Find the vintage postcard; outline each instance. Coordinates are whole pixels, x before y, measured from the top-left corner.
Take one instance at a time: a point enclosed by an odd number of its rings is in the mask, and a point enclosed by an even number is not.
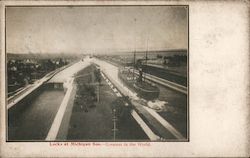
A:
[[[7,141],[70,141],[74,140],[81,141],[188,141],[188,135],[188,54],[188,6],[180,6],[175,6],[52,6],[16,6],[6,7],[6,26],[7,102],[8,117]]]
[[[150,1],[146,2],[134,1],[20,1],[2,1],[1,6],[1,40],[1,114],[1,156],[6,157],[18,156],[45,157],[85,157],[121,157],[212,156],[249,156],[248,148],[249,142],[249,128],[248,124],[249,113],[247,88],[249,75],[248,65],[249,59],[249,31],[247,27],[249,23],[249,3],[244,1],[238,2],[232,1],[228,2]],[[234,45],[236,41],[241,47]]]

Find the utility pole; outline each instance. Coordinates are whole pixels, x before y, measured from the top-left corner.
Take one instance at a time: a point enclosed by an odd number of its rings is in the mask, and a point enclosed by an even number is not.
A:
[[[100,98],[100,82],[98,82],[97,85],[97,102],[99,102]]]
[[[93,85],[96,85],[96,90],[97,98],[97,102],[101,101],[100,100],[100,85],[101,81],[100,68],[97,67],[95,70],[95,68],[91,69],[94,71],[92,71],[93,77],[92,75],[93,81],[92,79]]]
[[[113,140],[116,140],[116,131],[118,131],[117,127],[116,126],[117,122],[116,124],[117,121],[116,110],[114,107],[113,112],[113,120],[112,118],[113,122],[113,130],[112,128],[113,134]]]
[[[146,83],[146,76],[147,72],[145,71],[147,67],[147,62],[148,56],[147,58],[148,52],[148,42],[149,38],[147,33],[147,45],[146,56],[145,65],[144,76],[144,80]]]
[[[95,82],[94,69],[95,68],[91,67],[91,73],[92,71],[91,75],[92,73],[91,77],[91,81],[93,85]]]
[[[97,67],[96,73],[97,81],[98,82],[97,85],[97,100],[99,103],[100,99],[100,91],[101,77],[101,72],[100,67]]]
[[[134,34],[135,38],[135,42],[134,43],[135,45],[134,48],[135,46],[134,50],[135,48],[134,55],[134,62],[133,75],[133,81],[135,76],[134,73],[135,75],[135,70],[136,56],[136,18],[134,19],[135,21],[135,36]]]

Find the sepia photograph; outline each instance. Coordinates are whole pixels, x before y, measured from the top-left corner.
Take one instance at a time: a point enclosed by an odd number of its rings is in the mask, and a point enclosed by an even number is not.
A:
[[[98,6],[57,6],[6,6],[5,11],[5,18],[6,92],[6,141],[11,142],[50,142],[59,141],[104,142],[189,142],[189,137],[189,19],[189,5],[164,5],[158,6],[134,5],[126,6],[120,5]]]

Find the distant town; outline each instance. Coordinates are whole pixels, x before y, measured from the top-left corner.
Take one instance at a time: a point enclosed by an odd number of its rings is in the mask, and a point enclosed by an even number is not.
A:
[[[8,96],[9,96],[17,92],[23,87],[29,84],[31,84],[35,81],[41,78],[45,75],[54,70],[68,64],[73,60],[71,59],[64,59],[60,58],[48,59],[37,59],[26,57],[28,58],[20,59],[16,58],[8,59],[7,62],[7,70],[8,90]]]

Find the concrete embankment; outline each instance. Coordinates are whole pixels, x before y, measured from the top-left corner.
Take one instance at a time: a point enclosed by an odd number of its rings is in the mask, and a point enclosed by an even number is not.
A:
[[[50,141],[58,139],[62,140],[66,139],[67,131],[69,124],[69,119],[72,111],[73,103],[73,99],[75,94],[74,81],[74,75],[81,70],[85,68],[90,65],[90,63],[87,58],[86,60],[85,58],[84,62],[81,61],[61,72],[56,76],[49,81],[49,83],[65,83],[66,91],[65,96],[62,101],[60,107],[57,112],[53,122],[47,135],[46,140]]]

